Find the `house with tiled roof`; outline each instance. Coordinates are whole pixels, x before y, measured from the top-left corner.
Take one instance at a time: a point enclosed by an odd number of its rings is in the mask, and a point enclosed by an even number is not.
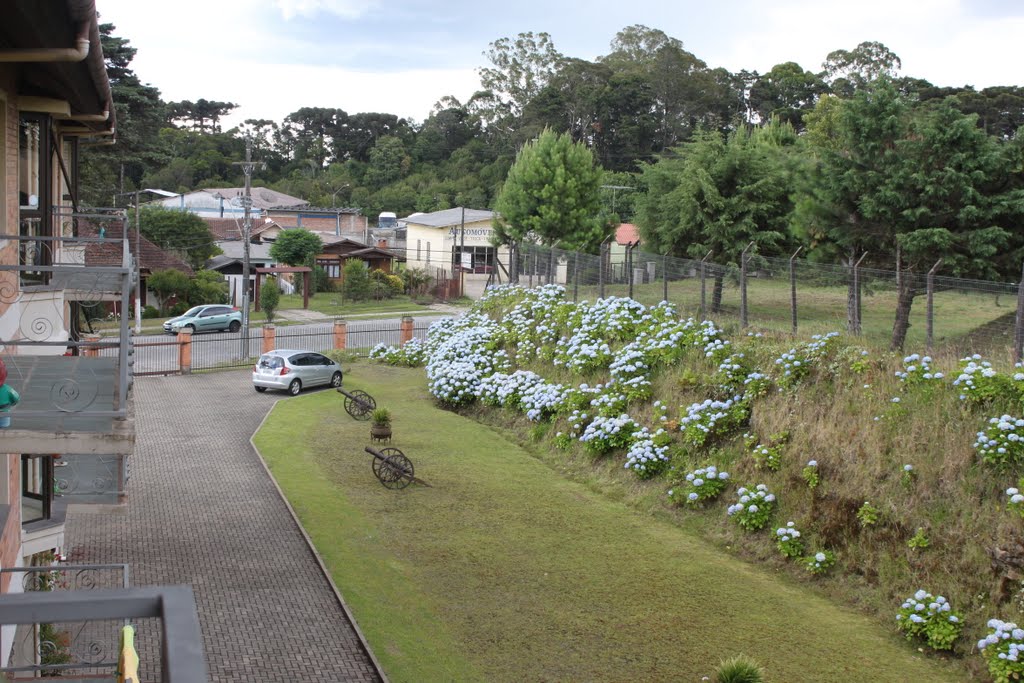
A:
[[[615,232],[613,240],[609,243],[608,258],[608,266],[612,279],[625,281],[625,271],[627,267],[627,249],[632,245],[640,245],[640,239],[639,228],[634,224],[628,223],[620,223]]]
[[[133,250],[139,254],[138,262],[141,284],[139,288],[141,305],[146,306],[152,301],[152,305],[159,308],[157,298],[148,288],[146,284],[149,277],[155,272],[171,269],[180,271],[190,278],[196,276],[193,268],[186,262],[172,253],[163,249],[140,235],[136,236],[129,227],[128,240]],[[119,263],[120,249],[105,242],[88,244],[85,251],[85,262],[87,266],[107,266]],[[105,225],[104,235],[107,239],[120,240],[123,235],[123,227],[118,224]],[[90,236],[96,236],[95,227],[84,223],[79,229]]]
[[[209,228],[215,242],[228,241],[241,241],[244,229],[243,217],[220,218],[202,217]],[[250,240],[257,243],[262,242],[267,236],[271,241],[283,228],[272,219],[265,217],[251,220],[250,231]]]

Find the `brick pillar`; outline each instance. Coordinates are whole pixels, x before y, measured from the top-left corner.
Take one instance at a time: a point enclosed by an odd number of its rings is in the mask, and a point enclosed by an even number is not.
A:
[[[334,334],[334,344],[333,348],[337,350],[342,350],[346,349],[347,343],[347,324],[345,320],[334,320],[334,326],[333,330]]]
[[[181,374],[190,374],[191,370],[191,352],[192,336],[190,331],[186,330],[182,330],[178,332],[179,355],[179,367]]]
[[[409,341],[413,338],[413,317],[409,316],[403,316],[401,319],[399,344],[402,345]]]
[[[275,326],[271,324],[267,324],[262,327],[263,334],[262,341],[262,349],[261,353],[266,353],[274,349],[275,343]]]
[[[99,357],[99,347],[89,344],[81,348],[82,355],[88,357]],[[97,334],[88,334],[83,336],[83,340],[86,342],[97,342],[102,338]]]

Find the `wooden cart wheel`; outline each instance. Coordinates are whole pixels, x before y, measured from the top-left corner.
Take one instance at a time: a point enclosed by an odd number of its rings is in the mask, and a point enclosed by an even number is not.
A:
[[[377,476],[382,485],[389,489],[403,489],[413,482],[414,471],[412,462],[400,452],[389,456],[382,462],[378,470]]]
[[[386,459],[393,455],[399,455],[405,457],[401,450],[397,448],[389,447],[381,449],[378,452],[383,456],[383,460],[373,456],[371,464],[374,475],[380,477],[379,472]]]
[[[356,390],[346,395],[344,406],[345,411],[356,420],[363,421],[370,419],[372,413],[376,406],[375,400],[368,394],[364,391]]]

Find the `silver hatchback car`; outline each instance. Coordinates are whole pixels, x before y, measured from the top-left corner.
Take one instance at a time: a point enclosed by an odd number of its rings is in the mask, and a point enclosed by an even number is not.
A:
[[[263,392],[269,389],[287,390],[293,396],[299,394],[303,388],[321,385],[328,385],[336,388],[341,386],[343,375],[340,365],[325,355],[314,352],[299,350],[279,350],[270,351],[262,355],[253,368],[252,381],[257,392]]]

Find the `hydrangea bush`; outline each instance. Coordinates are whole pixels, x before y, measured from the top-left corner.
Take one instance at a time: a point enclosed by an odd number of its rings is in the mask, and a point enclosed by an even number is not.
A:
[[[652,434],[645,427],[633,433],[633,440],[626,453],[626,462],[624,467],[631,470],[643,479],[650,478],[659,474],[667,467],[670,459],[668,454],[670,441],[667,432],[660,428]]]
[[[776,545],[780,552],[786,557],[792,559],[797,559],[803,554],[804,545],[800,532],[795,526],[795,522],[789,521],[785,527],[781,527],[776,530]]]
[[[669,496],[673,501],[696,506],[718,497],[725,489],[730,475],[726,472],[718,469],[712,464],[685,474],[685,481],[687,482],[684,486],[676,487],[669,491]]]
[[[930,383],[941,383],[944,377],[944,373],[933,370],[931,366],[932,359],[929,355],[921,356],[915,353],[903,358],[903,369],[895,371],[895,375],[903,383],[907,385],[918,385]]]
[[[952,611],[950,603],[941,595],[936,597],[924,590],[918,590],[914,595],[903,602],[896,617],[899,629],[910,639],[917,637],[924,639],[931,648],[938,650],[949,650],[962,631],[961,617]]]
[[[777,504],[775,495],[770,492],[765,484],[757,484],[752,490],[742,486],[737,492],[739,497],[738,502],[727,509],[727,513],[739,526],[748,531],[760,530],[766,526],[772,515]]]
[[[832,551],[828,550],[821,550],[812,555],[803,558],[802,562],[806,570],[811,573],[817,575],[825,574],[835,565],[836,557]]]
[[[996,683],[1008,683],[1009,681],[1024,680],[1024,629],[1019,628],[1015,622],[1005,622],[998,619],[992,619],[987,622],[987,626],[990,632],[977,643],[978,650],[987,662],[989,671]]]
[[[708,399],[700,403],[691,404],[687,409],[686,415],[680,418],[680,429],[686,442],[694,446],[704,446],[710,439],[726,435],[743,426],[749,416],[749,405],[738,397],[723,401]]]
[[[977,433],[974,446],[984,462],[1003,468],[1024,463],[1024,419],[1011,417],[1005,414],[999,417],[990,418],[986,429]]]

